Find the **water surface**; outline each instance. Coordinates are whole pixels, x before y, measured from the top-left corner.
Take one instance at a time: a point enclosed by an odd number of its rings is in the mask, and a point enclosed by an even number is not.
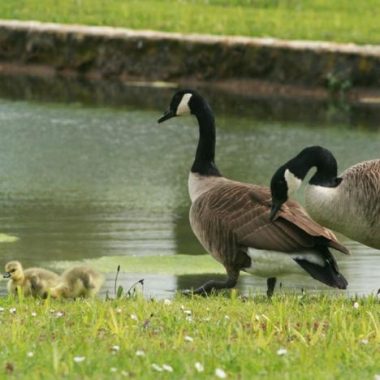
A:
[[[190,203],[187,192],[187,175],[193,159],[197,140],[197,127],[193,118],[178,118],[161,125],[156,122],[169,101],[171,91],[164,91],[159,103],[140,107],[132,104],[114,106],[98,104],[82,104],[69,99],[62,103],[30,100],[0,99],[0,232],[18,236],[18,242],[1,244],[1,267],[10,259],[19,259],[25,266],[40,265],[52,268],[57,261],[80,260],[106,256],[191,254],[195,256],[205,253],[190,230],[187,214]],[[305,118],[271,118],[241,110],[241,105],[236,104],[230,107],[217,106],[217,163],[224,176],[238,180],[267,185],[275,169],[305,146],[319,144],[331,149],[338,159],[340,171],[360,161],[379,157],[379,133],[373,124],[354,125],[346,120],[305,122]],[[342,237],[353,253],[350,257],[337,257],[350,285],[349,293],[369,294],[380,288],[380,253]],[[145,293],[150,296],[170,296],[176,289],[199,285],[213,275],[182,276],[131,274],[123,267],[119,283],[127,287],[140,278],[145,278]],[[330,290],[319,283],[307,277],[283,279],[284,289]],[[243,275],[239,284],[244,292],[263,292],[265,280]],[[113,274],[107,274],[107,288],[113,290]],[[298,199],[303,202],[301,192]],[[137,99],[143,104],[145,99]],[[2,292],[6,282],[2,282]]]

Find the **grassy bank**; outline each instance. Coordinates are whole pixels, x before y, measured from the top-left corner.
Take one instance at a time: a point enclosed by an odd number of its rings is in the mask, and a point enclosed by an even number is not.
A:
[[[52,22],[118,26],[141,29],[149,29],[188,33],[192,32],[262,37],[267,36],[288,39],[327,40],[331,41],[365,43],[379,43],[380,27],[380,9],[378,0],[369,0],[365,2],[352,2],[344,0],[290,0],[284,1],[248,0],[127,0],[8,0],[0,2],[0,18],[43,21]]]
[[[380,373],[380,336],[379,301],[374,298],[352,300],[322,296],[275,296],[271,302],[262,296],[244,301],[232,293],[231,298],[219,297],[189,299],[180,297],[170,302],[146,300],[142,298],[112,301],[83,301],[71,302],[1,299],[0,321],[2,326],[0,336],[1,378],[7,373],[12,378],[45,379],[61,378],[76,379],[105,378],[109,376],[115,379],[131,377],[141,379],[175,378],[190,379],[217,378],[215,371],[219,369],[231,379],[269,378],[274,379],[347,379],[362,378],[373,379],[375,374]]]

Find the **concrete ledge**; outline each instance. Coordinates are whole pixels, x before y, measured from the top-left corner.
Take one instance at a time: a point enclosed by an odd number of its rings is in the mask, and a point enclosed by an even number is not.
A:
[[[86,76],[109,77],[126,80],[169,81],[193,80],[200,81],[245,80],[263,80],[284,84],[318,86],[348,84],[349,86],[376,87],[380,85],[380,46],[328,43],[322,42],[286,41],[271,39],[265,39],[238,37],[225,37],[202,35],[186,35],[148,31],[136,31],[120,28],[65,25],[38,22],[0,21],[0,63],[35,66],[40,65],[46,66],[57,72],[63,73],[67,72]]]

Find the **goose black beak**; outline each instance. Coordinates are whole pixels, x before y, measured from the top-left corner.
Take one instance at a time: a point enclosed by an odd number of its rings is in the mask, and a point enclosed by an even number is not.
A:
[[[271,210],[270,213],[270,221],[273,221],[275,218],[277,214],[280,210],[282,205],[282,203],[279,203],[274,201],[272,204]]]
[[[3,278],[10,278],[11,276],[10,272],[6,272],[3,276]]]
[[[174,112],[170,110],[168,111],[159,119],[158,118],[158,123],[161,123],[171,118],[176,116]]]

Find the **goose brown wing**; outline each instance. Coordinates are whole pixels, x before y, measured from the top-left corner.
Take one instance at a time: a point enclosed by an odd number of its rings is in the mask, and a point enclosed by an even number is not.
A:
[[[232,233],[234,239],[239,246],[286,252],[293,252],[302,251],[322,243],[347,253],[347,249],[341,245],[330,231],[317,224],[310,218],[299,204],[295,202],[289,202],[285,204],[277,219],[272,223],[269,218],[271,196],[269,188],[230,181],[222,186],[210,191],[205,195],[202,203],[208,208],[209,215],[213,221],[212,223],[217,223],[224,232]]]
[[[291,223],[295,225],[310,235],[320,239],[324,239],[328,242],[328,246],[348,255],[350,253],[348,249],[338,241],[334,233],[330,230],[322,226],[316,222],[312,219],[310,217],[300,204],[294,201],[287,201],[282,207],[282,208],[278,215],[279,218],[282,218]]]

